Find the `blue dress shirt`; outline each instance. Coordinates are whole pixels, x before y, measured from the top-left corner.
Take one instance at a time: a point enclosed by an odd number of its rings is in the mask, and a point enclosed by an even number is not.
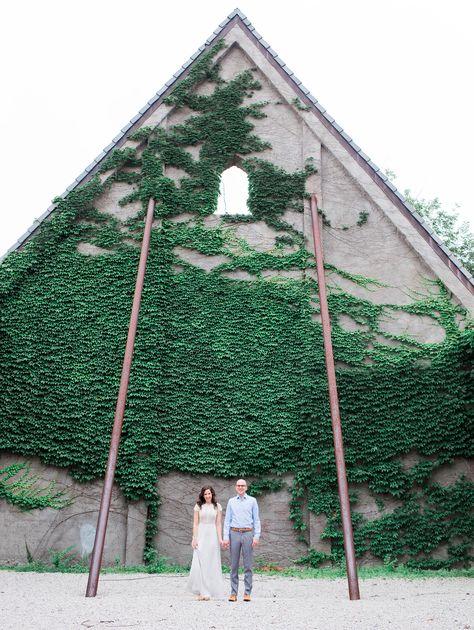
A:
[[[244,494],[241,498],[239,495],[233,497],[228,501],[225,518],[224,527],[224,540],[229,540],[229,536],[230,528],[254,528],[253,538],[258,540],[261,533],[261,526],[257,501],[254,497]]]

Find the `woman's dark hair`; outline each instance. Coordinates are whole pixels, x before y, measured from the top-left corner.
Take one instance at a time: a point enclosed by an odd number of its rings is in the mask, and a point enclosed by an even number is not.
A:
[[[217,504],[215,492],[212,486],[206,486],[202,487],[198,497],[197,504],[200,507],[204,504],[206,503],[204,496],[204,493],[209,489],[212,495],[212,499],[211,501],[215,508],[217,508]]]

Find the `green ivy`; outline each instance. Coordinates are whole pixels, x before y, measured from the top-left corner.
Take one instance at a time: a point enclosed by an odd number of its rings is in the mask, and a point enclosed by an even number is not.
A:
[[[275,479],[272,478],[268,479],[261,479],[255,480],[251,482],[248,488],[248,494],[255,497],[260,496],[267,492],[274,492],[278,491],[282,489],[286,486],[285,482],[281,479]]]
[[[261,157],[270,146],[255,135],[252,121],[265,116],[265,103],[249,100],[261,88],[251,68],[225,82],[214,59],[223,46],[222,42],[205,54],[165,101],[172,108],[189,108],[191,114],[178,125],[142,128],[129,138],[135,146],[112,152],[96,177],[57,201],[57,209],[22,250],[7,257],[0,267],[0,449],[24,456],[38,456],[46,464],[68,468],[74,478],[85,482],[104,475],[136,274],[144,215],[150,195],[156,199],[156,209],[116,477],[127,500],[144,499],[148,506],[145,557],[151,563],[160,501],[156,491],[158,477],[172,471],[228,477],[252,476],[252,493],[282,489],[281,474],[294,473],[289,511],[299,538],[306,539],[303,505],[328,519],[323,538],[331,541],[331,553],[309,551],[309,562],[340,561],[343,551],[321,326],[316,320],[318,285],[305,272],[315,267],[313,254],[306,249],[302,233],[283,220],[286,209],[303,210],[306,179],[315,171],[310,159],[303,170],[289,173]],[[356,554],[407,561],[417,567],[465,565],[470,560],[472,533],[472,485],[462,478],[446,488],[436,485],[431,476],[442,466],[472,455],[472,411],[474,335],[466,314],[440,283],[427,284],[426,291],[404,306],[376,304],[341,290],[332,279],[337,275],[370,290],[382,285],[378,282],[326,264],[329,280],[329,302],[348,475],[351,486]],[[211,226],[205,221],[216,209],[221,171],[237,163],[249,176],[249,217],[225,216]],[[444,341],[425,345],[406,336],[384,333],[381,324],[388,309],[430,318],[445,331]],[[143,211],[123,222],[100,210],[100,198],[115,182],[128,182],[132,188],[119,205],[141,202]],[[238,234],[238,224],[263,221],[277,232],[273,250],[258,252]],[[367,487],[381,514],[370,522],[357,511],[358,487]],[[223,256],[209,273],[180,257],[182,248],[210,257]],[[106,249],[103,255],[84,255],[77,250],[79,242]],[[350,332],[339,323],[342,315],[351,317],[361,328]],[[419,461],[410,469],[405,468],[404,456],[415,452]],[[182,170],[179,182],[165,175],[168,166]],[[248,280],[231,279],[234,272],[248,272]],[[211,94],[196,89],[206,82],[214,88]],[[389,500],[399,502],[393,512],[385,511]],[[445,559],[435,559],[433,553],[445,549]],[[197,159],[187,149],[199,146]],[[284,276],[297,270],[300,280]],[[189,219],[176,222],[177,215],[189,215]]]
[[[368,221],[369,213],[366,211],[360,211],[358,219],[357,224],[360,228],[361,227]]]
[[[5,499],[9,503],[18,507],[24,511],[29,511],[35,509],[43,509],[47,507],[55,509],[60,509],[71,504],[71,500],[64,491],[57,491],[55,482],[53,481],[42,487],[38,485],[39,479],[38,475],[31,475],[29,467],[26,463],[16,463],[8,466],[0,470],[0,498]]]
[[[310,111],[310,107],[309,106],[305,106],[298,97],[296,97],[290,102],[300,111]]]

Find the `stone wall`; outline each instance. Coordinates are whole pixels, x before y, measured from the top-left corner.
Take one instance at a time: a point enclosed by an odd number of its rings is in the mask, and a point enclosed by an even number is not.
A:
[[[206,476],[194,476],[172,473],[161,478],[159,482],[159,491],[162,503],[159,508],[158,527],[155,542],[159,555],[179,564],[189,564],[192,556],[191,542],[193,517],[193,511],[200,489],[205,485],[212,485],[216,492],[217,500],[222,505],[224,512],[229,498],[235,495],[235,480],[225,479]],[[261,542],[255,550],[256,564],[267,564],[288,565],[306,553],[306,545],[298,540],[289,519],[289,506],[290,496],[286,487],[277,492],[267,493],[258,498],[262,528]],[[223,563],[229,563],[229,552],[223,552]],[[291,483],[289,475],[285,480]]]
[[[350,293],[379,304],[406,305],[419,293],[426,294],[426,279],[440,278],[452,292],[454,301],[473,308],[472,297],[386,195],[363,170],[337,138],[312,112],[294,106],[295,93],[289,84],[237,27],[226,35],[228,47],[220,53],[223,78],[230,79],[246,68],[256,66],[255,76],[263,86],[248,101],[266,101],[265,118],[252,121],[257,135],[271,144],[271,148],[258,156],[289,172],[303,169],[309,158],[318,170],[307,179],[307,192],[317,192],[320,206],[331,223],[323,231],[325,261],[342,270],[376,279],[380,285],[367,287],[359,285],[342,275],[329,274],[329,281]],[[36,459],[31,459],[31,468],[46,485],[52,480],[72,498],[72,504],[60,510],[47,509],[24,512],[2,500],[0,504],[0,563],[26,562],[28,549],[34,559],[48,560],[51,549],[60,551],[72,546],[80,556],[87,557],[92,548],[103,481],[81,484],[73,481],[65,470],[44,466]],[[155,543],[160,555],[180,564],[189,564],[191,554],[192,511],[200,486],[212,483],[223,506],[234,492],[233,480],[187,475],[174,472],[162,477],[157,484],[161,499]],[[259,497],[263,529],[262,541],[256,552],[257,563],[289,564],[306,552],[307,546],[298,540],[288,516],[290,496],[287,488]],[[103,563],[139,564],[142,560],[146,511],[144,502],[127,503],[118,488],[114,488]],[[443,341],[444,331],[435,319],[394,310],[386,305],[381,330],[392,335],[401,335],[427,344]],[[226,228],[255,251],[279,255],[275,247],[278,232],[262,221],[234,223]],[[117,182],[95,203],[98,209],[113,216],[123,224],[141,208],[138,202],[121,207],[118,201],[133,190],[133,185]],[[227,260],[225,256],[208,256],[188,247],[175,247],[175,254],[182,263],[190,263],[208,272]],[[166,127],[179,123],[193,112],[160,104],[142,125],[161,124]],[[288,209],[283,219],[304,233],[308,250],[312,249],[311,221],[307,202],[303,213]],[[305,512],[306,536],[310,545],[322,551],[328,551],[328,543],[320,540],[324,519]],[[262,278],[269,282],[312,275],[312,270],[270,268],[263,271]],[[368,492],[363,492],[357,508],[369,518],[380,516]],[[112,252],[82,241],[77,250],[86,256],[100,256]],[[237,281],[255,279],[247,270],[222,271],[225,276]],[[338,323],[347,330],[359,330],[362,326],[344,314]],[[221,217],[212,214],[203,223],[208,230],[224,225]],[[25,458],[4,453],[0,458],[0,469]],[[186,174],[173,166],[164,173],[177,183]],[[436,473],[442,479],[457,479],[452,467]],[[171,220],[193,224],[195,216],[184,214]],[[395,344],[399,341],[379,336],[376,343]],[[189,153],[196,159],[199,154],[199,146],[189,146]],[[457,462],[457,466],[472,475],[465,462]],[[136,142],[128,141],[126,146],[136,146]],[[175,265],[176,274],[183,269]]]
[[[3,453],[0,457],[0,470],[12,464],[26,461],[30,466],[30,473],[38,476],[38,487],[45,488],[51,481],[71,499],[71,504],[59,510],[50,508],[25,511],[0,499],[0,564],[26,563],[28,552],[36,560],[49,562],[53,552],[61,552],[69,548],[85,561],[92,551],[103,484],[102,479],[88,484],[73,481],[66,470],[45,466],[36,458],[31,459]],[[158,520],[158,531],[154,541],[159,554],[169,562],[184,565],[189,564],[192,556],[191,541],[194,506],[201,487],[208,484],[213,485],[224,511],[228,500],[235,493],[234,480],[171,473],[159,479],[158,488],[161,499]],[[146,514],[145,502],[128,503],[118,488],[114,485],[103,560],[103,565],[123,564],[128,566],[142,564]],[[262,526],[262,540],[255,554],[257,564],[288,565],[306,552],[306,545],[298,541],[288,516],[290,496],[286,488],[259,498]],[[223,563],[228,562],[228,552],[223,552]]]
[[[66,470],[44,466],[36,458],[28,459],[3,453],[0,457],[0,470],[11,464],[27,461],[30,465],[30,472],[39,476],[38,487],[45,487],[52,481],[72,500],[71,505],[58,510],[50,508],[24,511],[0,499],[0,564],[27,563],[27,548],[33,559],[49,562],[53,552],[62,552],[69,548],[85,561],[92,551],[103,482],[79,483],[71,479]],[[225,479],[208,476],[194,476],[173,472],[161,478],[157,484],[161,500],[158,516],[158,529],[154,542],[159,555],[171,564],[189,565],[192,557],[191,541],[194,506],[201,487],[212,484],[225,513],[228,498],[235,495],[234,479]],[[291,475],[284,477],[285,486],[281,490],[264,494],[258,498],[262,527],[261,541],[255,552],[255,566],[269,565],[288,566],[305,554],[309,546],[321,551],[330,552],[330,542],[319,538],[325,526],[325,518],[303,509],[306,543],[299,540],[289,517]],[[129,566],[142,564],[146,514],[144,501],[128,503],[118,488],[114,485],[103,560],[103,566],[118,564]],[[474,463],[459,458],[453,464],[444,466],[435,473],[433,481],[445,485],[453,484],[460,475],[474,481]],[[355,509],[369,520],[381,517],[380,510],[365,484],[350,487],[358,492],[359,500]],[[384,513],[392,511],[400,504],[397,500],[384,495]],[[418,461],[416,454],[410,454],[403,463],[409,468]],[[367,553],[363,560],[364,564],[379,563]],[[229,564],[229,552],[224,550],[222,558],[224,564]],[[444,557],[446,549],[440,548],[434,556]]]
[[[28,551],[34,560],[49,561],[53,551],[64,551],[70,547],[80,558],[87,558],[92,551],[103,482],[78,483],[71,479],[67,471],[57,468],[44,466],[37,458],[30,459],[10,454],[0,454],[0,470],[12,464],[27,461],[30,465],[30,473],[38,476],[37,488],[44,488],[53,480],[57,489],[63,491],[71,500],[71,504],[61,509],[48,508],[23,511],[4,500],[0,500],[0,564],[26,563]],[[142,563],[144,540],[144,530],[146,514],[143,502],[127,503],[119,489],[114,485],[103,561],[105,565],[120,564],[133,565]]]

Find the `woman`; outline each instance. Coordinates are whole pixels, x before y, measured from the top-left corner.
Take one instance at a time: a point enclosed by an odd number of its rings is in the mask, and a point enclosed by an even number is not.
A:
[[[188,585],[188,590],[197,595],[199,600],[208,601],[211,596],[219,598],[224,596],[224,587],[222,573],[220,547],[222,543],[222,506],[217,502],[214,489],[210,486],[206,486],[201,489],[194,511],[192,547],[194,551]]]

